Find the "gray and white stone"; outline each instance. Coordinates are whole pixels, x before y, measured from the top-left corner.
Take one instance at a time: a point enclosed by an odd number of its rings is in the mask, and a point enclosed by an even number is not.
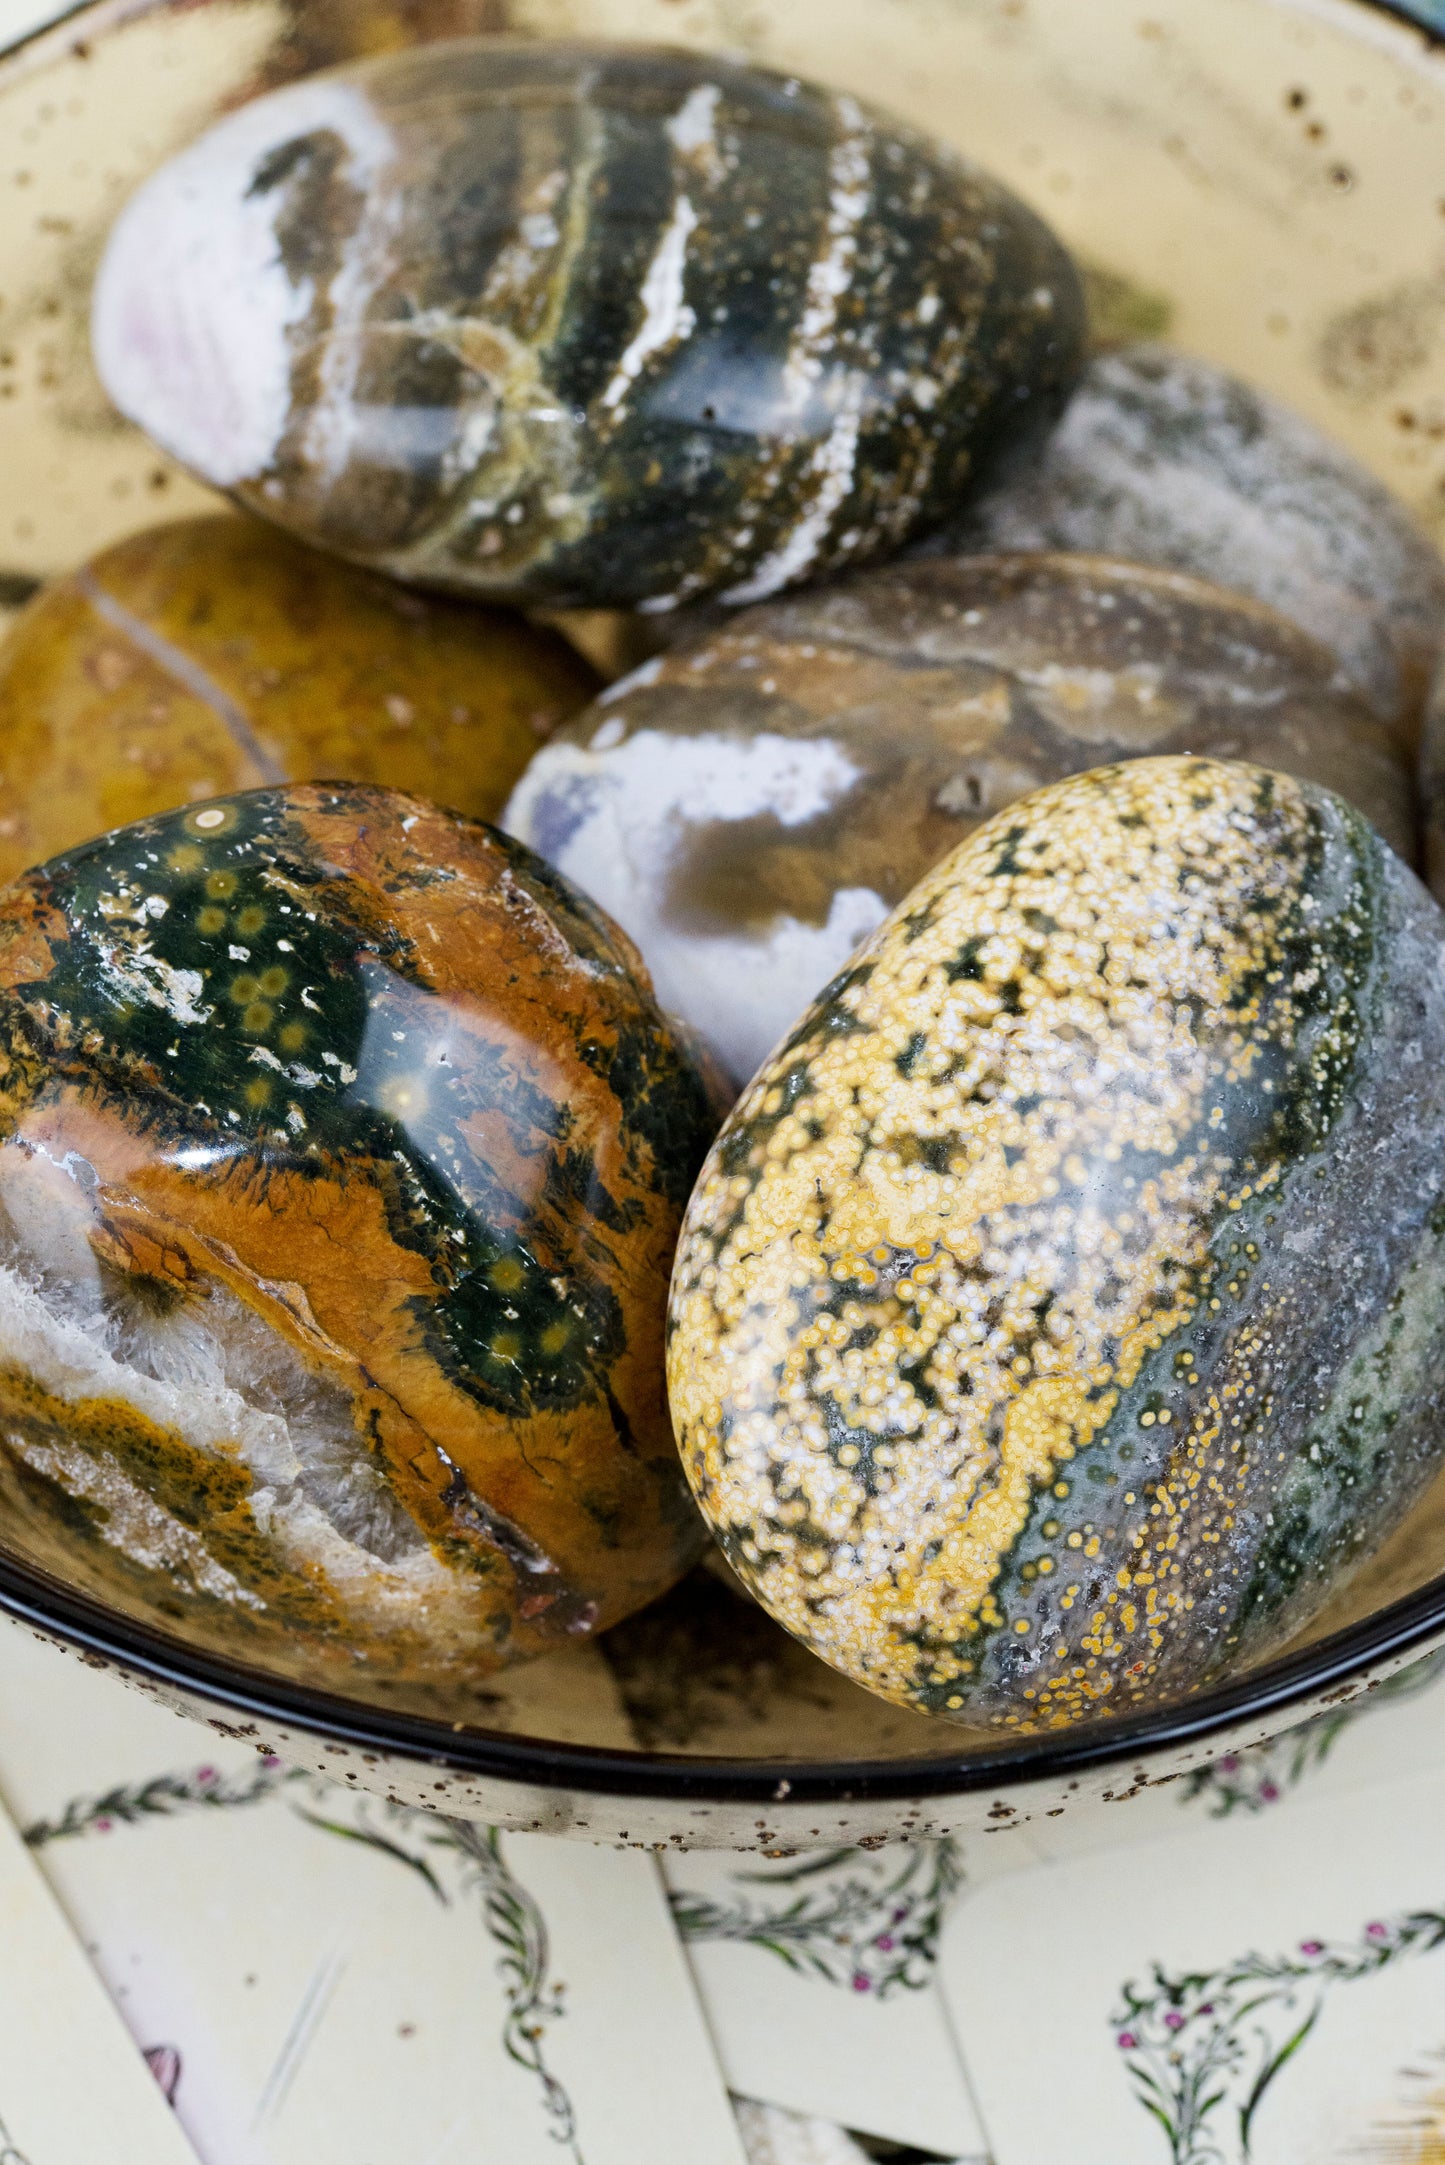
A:
[[[1192,573],[1265,601],[1330,647],[1371,704],[1413,743],[1434,662],[1445,642],[1445,565],[1406,510],[1359,461],[1307,421],[1268,396],[1209,363],[1155,343],[1139,343],[1093,359],[1057,430],[1025,451],[923,548],[927,553],[1059,549],[1113,554]]]
[[[671,607],[715,592],[742,603],[899,547],[946,515],[984,456],[1059,407],[1084,359],[1083,289],[1069,255],[1036,215],[977,166],[848,96],[733,60],[657,47],[479,37],[394,52],[280,89],[229,116],[152,176],[120,215],[96,281],[92,346],[115,405],[204,479],[313,542],[419,585],[577,606]]]

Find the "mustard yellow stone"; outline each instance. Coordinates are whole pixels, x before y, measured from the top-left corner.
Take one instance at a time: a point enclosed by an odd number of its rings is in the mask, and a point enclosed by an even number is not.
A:
[[[479,818],[494,818],[540,741],[595,693],[598,679],[564,639],[509,612],[421,597],[318,555],[256,521],[223,514],[170,523],[129,538],[40,592],[0,644],[0,883],[86,839],[166,810],[236,789],[310,779],[348,780],[409,790]]]
[[[1256,767],[1176,756],[1101,768],[1036,792],[992,818],[913,890],[758,1073],[716,1142],[692,1199],[674,1273],[669,1364],[672,1411],[688,1475],[731,1563],[774,1616],[835,1667],[887,1698],[971,1724],[1034,1729],[1160,1704],[1279,1644],[1398,1520],[1440,1459],[1445,1378],[1445,918],[1365,819],[1327,791]]]

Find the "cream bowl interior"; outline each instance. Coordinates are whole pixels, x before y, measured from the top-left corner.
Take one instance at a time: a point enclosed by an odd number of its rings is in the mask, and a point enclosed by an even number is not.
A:
[[[96,0],[0,60],[0,617],[43,579],[134,529],[214,501],[111,411],[86,347],[89,288],[108,225],[137,181],[223,110],[303,71],[406,42],[473,31],[650,39],[739,53],[858,92],[969,151],[1040,208],[1091,270],[1098,319],[1113,336],[1162,335],[1272,390],[1356,452],[1445,544],[1445,55],[1422,34],[1363,0],[835,0]],[[705,1566],[663,1603],[589,1647],[459,1690],[454,1707],[390,1709],[308,1701],[304,1663],[282,1680],[214,1666],[155,1640],[123,1608],[66,1599],[63,1559],[17,1555],[0,1524],[0,1603],[203,1710],[262,1710],[243,1731],[304,1756],[306,1739],[348,1737],[362,1781],[447,1808],[631,1839],[745,1841],[772,1838],[792,1792],[838,1802],[831,1814],[810,1803],[790,1841],[936,1830],[997,1799],[1039,1780],[1045,1760],[876,1701],[819,1664]],[[1284,1662],[1260,1669],[1227,1694],[1110,1735],[1096,1727],[1079,1759],[1175,1771],[1190,1759],[1303,1718],[1330,1692],[1351,1694],[1445,1633],[1445,1481]],[[595,656],[618,667],[631,651],[627,625],[591,618],[571,627]],[[594,1819],[535,1802],[597,1789],[634,1800]],[[486,1779],[423,1783],[417,1767],[465,1762]]]

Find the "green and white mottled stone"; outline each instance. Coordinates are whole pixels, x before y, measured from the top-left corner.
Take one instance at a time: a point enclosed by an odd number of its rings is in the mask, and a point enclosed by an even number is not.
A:
[[[1237,589],[1276,608],[1330,648],[1361,693],[1413,744],[1432,667],[1445,642],[1445,565],[1405,509],[1361,463],[1310,423],[1235,376],[1162,345],[1142,342],[1092,360],[1057,431],[1028,450],[927,547],[932,551],[1068,549],[1114,554],[1187,572]]]
[[[990,821],[912,892],[758,1075],[721,1133],[693,1195],[673,1277],[670,1397],[689,1479],[734,1568],[773,1615],[826,1660],[884,1697],[974,1725],[1036,1730],[1164,1705],[1279,1647],[1404,1517],[1445,1448],[1445,918],[1364,820],[1328,792],[1237,763],[1156,758],[1088,772],[1025,799]]]
[[[997,183],[956,155],[840,94],[721,58],[650,47],[506,43],[488,37],[394,53],[283,88],[228,117],[142,187],[115,228],[96,286],[93,348],[114,402],[199,475],[307,538],[416,583],[559,603],[666,607],[713,591],[749,601],[904,542],[956,503],[981,457],[1052,411],[1078,372],[1084,312],[1078,275],[1047,227]]]

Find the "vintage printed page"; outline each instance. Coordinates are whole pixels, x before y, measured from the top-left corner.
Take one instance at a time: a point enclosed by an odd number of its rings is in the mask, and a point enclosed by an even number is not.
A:
[[[961,2033],[1000,2165],[1067,2157],[1070,2165],[1426,2165],[1445,2156],[1445,1770],[1335,1792],[1298,1792],[1284,1808],[1212,1820],[1184,1812],[1176,1832],[1000,1877],[955,1907],[941,1941],[940,1982]]]
[[[1295,1727],[1266,1746],[1223,1757],[1175,1781],[1107,1805],[1013,1826],[1003,1817],[988,1831],[961,1841],[775,1860],[701,1853],[666,1860],[672,1901],[730,2084],[736,2092],[952,2155],[979,2156],[988,2147],[967,2079],[972,2037],[961,2036],[962,2068],[933,1972],[939,1933],[949,1911],[999,1875],[1227,1821],[1237,1826],[1295,1811],[1308,1798],[1342,1796],[1391,1778],[1445,1771],[1445,1654],[1415,1663],[1365,1695]]]
[[[0,1627],[0,1790],[205,2165],[473,2165],[479,2155],[521,2165],[743,2165],[738,2133],[651,1857],[542,1837],[510,1835],[380,1804],[226,1744],[11,1626]],[[99,2150],[60,2165],[122,2165],[118,2152]]]
[[[197,2165],[194,2155],[144,2060],[139,2056],[19,1834],[0,1811],[0,2143],[3,2165],[187,2165]]]
[[[994,1869],[1077,1856],[1174,1833],[1186,1825],[1227,1819],[1239,1822],[1288,1810],[1300,1799],[1343,1795],[1381,1781],[1445,1770],[1445,1653],[1437,1652],[1412,1663],[1358,1697],[1296,1725],[1260,1746],[1225,1754],[1177,1778],[1136,1794],[1127,1782],[1114,1802],[1030,1821],[969,1845],[970,1879],[980,1847]]]
[[[733,2091],[951,2157],[982,2158],[986,2148],[946,2014],[931,1977],[938,1928],[962,1872],[955,1844],[897,1846],[872,1853],[851,1849],[777,1860],[704,1851],[667,1858],[665,1864],[673,1905],[728,2081]]]

